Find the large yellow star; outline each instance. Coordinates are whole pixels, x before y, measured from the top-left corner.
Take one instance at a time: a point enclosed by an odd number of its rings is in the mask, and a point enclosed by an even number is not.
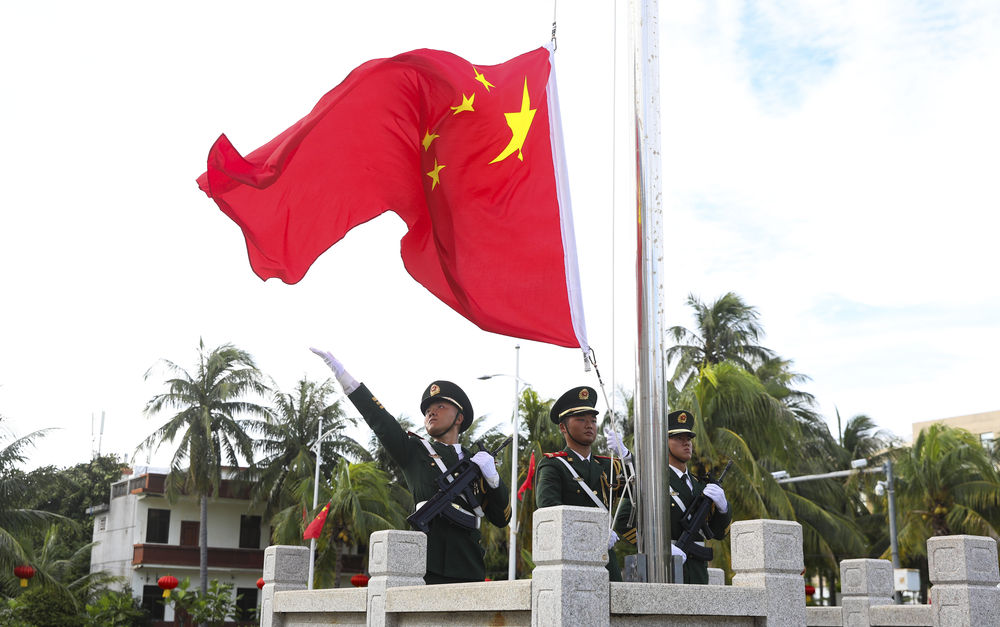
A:
[[[516,151],[519,160],[524,161],[521,150],[532,122],[536,109],[531,109],[529,94],[525,79],[522,102],[520,111],[504,114],[508,125],[512,132],[511,140],[503,151],[489,163],[495,163],[505,159]]]
[[[435,139],[439,137],[439,135],[430,133],[429,129],[425,132],[425,136],[422,140],[422,144],[425,151],[428,150],[431,144]]]
[[[435,189],[436,185],[440,183],[439,176],[440,171],[446,166],[442,165],[438,165],[436,158],[434,164],[434,169],[426,174],[432,179],[432,190]]]
[[[475,75],[475,79],[483,84],[485,88],[489,91],[490,87],[495,86],[487,80],[484,75],[478,71],[474,66],[473,68]]]
[[[474,93],[470,96],[465,96],[463,93],[463,99],[461,104],[457,106],[451,107],[455,114],[465,111],[474,111],[473,104],[475,95]]]

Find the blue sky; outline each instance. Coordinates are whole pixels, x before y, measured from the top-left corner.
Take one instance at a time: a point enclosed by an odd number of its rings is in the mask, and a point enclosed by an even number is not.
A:
[[[20,60],[1,67],[4,204],[0,214],[0,261],[6,269],[0,335],[0,415],[17,435],[44,426],[57,427],[32,454],[31,465],[76,463],[91,455],[91,415],[107,414],[103,451],[129,452],[162,421],[141,414],[146,401],[163,388],[160,378],[142,376],[160,357],[190,366],[200,337],[210,346],[231,341],[254,354],[279,387],[289,390],[300,377],[324,378],[328,372],[306,347],[328,348],[394,412],[416,415],[418,395],[432,377],[462,382],[482,415],[510,416],[510,381],[477,381],[479,374],[514,371],[514,345],[520,343],[520,376],[552,399],[574,385],[597,383],[574,351],[483,333],[435,300],[405,274],[397,252],[403,224],[391,213],[359,228],[320,258],[300,285],[260,282],[249,269],[241,234],[194,185],[212,141],[223,131],[245,153],[287,128],[360,62],[420,47],[447,49],[481,65],[500,62],[548,41],[553,5],[519,0],[499,6],[455,1],[346,6],[315,2],[178,2],[163,10],[118,0],[97,5],[9,3],[0,10],[0,55]],[[763,343],[794,362],[827,419],[866,412],[885,428],[907,437],[913,421],[1000,409],[987,375],[1000,348],[1000,298],[995,289],[1000,157],[1000,6],[993,2],[690,2],[660,3],[660,36],[666,326],[693,324],[684,302],[689,292],[710,301],[731,290],[759,309],[767,335]],[[559,2],[557,65],[588,328],[606,380],[634,387],[634,223],[626,2]]]

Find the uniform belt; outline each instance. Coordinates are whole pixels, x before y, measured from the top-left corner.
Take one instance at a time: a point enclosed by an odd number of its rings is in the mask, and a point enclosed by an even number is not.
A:
[[[481,521],[480,517],[473,513],[463,508],[457,504],[453,502],[451,506],[460,511],[474,518],[475,518],[476,530],[480,529],[480,525]],[[415,511],[419,510],[427,501],[422,501],[417,503],[415,507]]]

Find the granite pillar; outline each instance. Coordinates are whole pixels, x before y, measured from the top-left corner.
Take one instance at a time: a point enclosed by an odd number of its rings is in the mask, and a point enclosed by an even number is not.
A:
[[[766,625],[805,625],[805,604],[803,572],[804,568],[801,526],[796,522],[773,520],[748,520],[733,523],[730,529],[732,568],[734,572],[732,583],[734,587],[762,588],[765,592]]]
[[[265,583],[262,589],[262,598],[260,614],[260,627],[280,627],[284,624],[283,617],[274,613],[273,602],[275,592],[290,590],[304,590],[308,588],[309,552],[308,547],[275,545],[265,548],[263,571],[263,578]]]
[[[933,585],[930,592],[932,612],[935,626],[964,627],[991,625],[1000,625],[1000,597],[997,544],[992,538],[966,535],[931,537],[927,542],[927,549],[930,581]]]
[[[371,534],[369,545],[369,569],[370,577],[367,588],[367,627],[389,627],[394,624],[391,616],[387,616],[385,609],[385,596],[387,588],[396,587],[425,585],[423,579],[426,569],[426,534],[415,531],[385,530]]]
[[[867,626],[871,624],[870,610],[872,606],[893,605],[893,571],[891,563],[887,560],[867,559],[851,559],[840,562],[843,623],[844,627]]]

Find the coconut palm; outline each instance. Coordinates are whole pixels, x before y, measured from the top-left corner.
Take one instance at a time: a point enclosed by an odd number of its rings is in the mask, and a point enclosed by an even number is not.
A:
[[[329,487],[323,488],[330,507],[321,537],[317,544],[317,578],[320,583],[328,585],[331,581],[329,574],[332,569],[332,582],[334,586],[339,586],[343,555],[351,544],[367,545],[370,533],[384,529],[405,528],[408,512],[391,495],[389,477],[371,462],[351,464],[342,458],[337,464]]]
[[[355,420],[345,417],[339,400],[330,404],[329,398],[335,391],[331,379],[317,384],[303,377],[291,394],[275,390],[268,419],[246,422],[246,430],[255,435],[254,443],[258,458],[250,471],[255,482],[253,501],[265,503],[264,519],[268,520],[279,511],[295,503],[295,487],[304,480],[311,484],[315,476],[316,453],[313,448],[319,434],[318,429],[322,420],[323,440],[321,445],[322,473],[326,478],[342,458],[367,461],[371,456],[363,446],[345,433],[347,428],[356,424]]]
[[[0,442],[10,440],[0,451],[0,569],[4,573],[10,573],[13,567],[27,562],[28,557],[20,541],[21,536],[40,523],[65,520],[62,516],[44,511],[25,508],[21,506],[29,500],[28,483],[24,475],[16,468],[27,460],[24,451],[42,437],[49,429],[38,430],[21,437],[15,437],[0,423]]]
[[[166,488],[167,497],[173,502],[182,493],[197,495],[200,500],[200,588],[203,595],[207,593],[207,511],[208,499],[219,492],[225,465],[237,469],[241,460],[252,461],[253,441],[245,431],[242,418],[267,417],[266,408],[245,399],[249,395],[263,395],[268,389],[262,382],[262,376],[250,354],[228,343],[206,352],[204,341],[199,341],[198,362],[193,374],[167,359],[161,362],[174,377],[165,381],[169,391],[155,396],[146,404],[145,415],[152,416],[167,408],[179,410],[171,418],[143,441],[139,448],[154,449],[180,436],[180,441],[172,457]],[[145,375],[148,380],[154,369],[150,369]]]
[[[692,294],[687,297],[687,304],[694,309],[696,326],[693,331],[681,326],[673,326],[667,330],[668,337],[676,343],[665,352],[668,364],[676,360],[676,366],[671,380],[681,388],[685,387],[688,379],[703,367],[729,361],[751,372],[757,365],[774,356],[772,351],[759,345],[758,341],[764,335],[756,308],[748,305],[735,293],[729,292],[708,306]]]

